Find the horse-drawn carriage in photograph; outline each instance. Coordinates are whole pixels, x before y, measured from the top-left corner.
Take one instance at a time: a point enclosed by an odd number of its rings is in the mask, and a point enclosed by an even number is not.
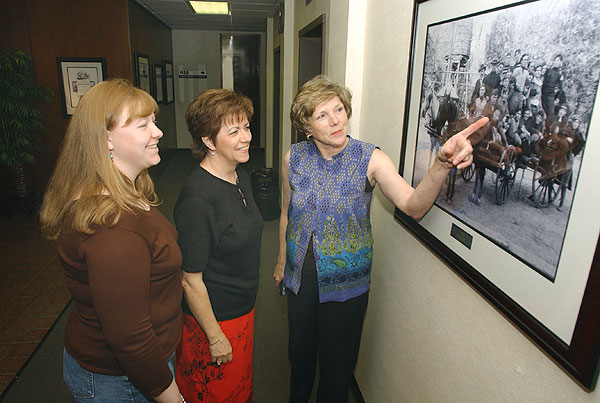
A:
[[[547,134],[535,144],[536,153],[524,164],[517,166],[522,169],[521,182],[527,169],[532,170],[532,189],[529,198],[537,208],[543,208],[552,204],[556,199],[560,192],[564,180],[569,181],[571,176],[564,173],[570,172],[572,168],[572,159],[568,158],[570,149],[567,137],[557,133]]]
[[[478,195],[470,198],[478,204],[486,168],[495,174],[495,195],[498,205],[504,204],[515,181],[517,149],[512,146],[503,147],[499,142],[494,141],[493,128],[488,124],[469,137],[474,149],[474,163],[460,171],[460,175],[466,183],[472,180],[477,170],[475,191]],[[467,118],[461,111],[452,95],[452,91],[444,91],[438,98],[434,92],[430,93],[423,111],[423,118],[429,117],[425,127],[429,135],[431,144],[429,162],[430,166],[433,157],[440,147],[446,140],[465,128],[476,120]],[[457,170],[453,168],[448,177],[445,195],[446,201],[451,202],[453,198],[456,178],[458,174]]]
[[[572,162],[568,157],[570,146],[566,136],[562,133],[547,133],[539,140],[528,147],[531,151],[529,155],[525,155],[522,147],[513,145],[505,145],[495,127],[490,123],[470,136],[470,140],[473,145],[473,163],[459,173],[466,183],[474,179],[473,191],[469,195],[469,200],[479,205],[486,171],[490,171],[493,175],[494,193],[496,203],[501,206],[506,202],[517,179],[519,188],[517,198],[521,193],[521,189],[526,176],[531,180],[531,194],[527,197],[538,208],[543,208],[552,204],[559,195],[564,174],[572,169]],[[444,125],[440,130],[439,141],[442,145],[448,138],[465,128],[476,119],[461,116],[456,112],[456,119],[438,116],[445,110],[444,104],[446,100],[442,100],[438,114],[437,125],[444,118]],[[449,175],[445,197],[447,201],[451,201],[453,196],[455,183],[458,172],[454,169]],[[436,135],[435,126],[426,126],[431,137]]]
[[[532,150],[529,155],[525,155],[522,148],[514,145],[503,145],[495,139],[490,139],[488,135],[478,142],[479,133],[475,133],[472,140],[474,161],[470,167],[462,172],[463,179],[468,180],[473,176],[472,171],[477,171],[476,180],[480,181],[479,186],[483,186],[483,170],[488,170],[494,173],[495,197],[497,204],[501,205],[505,203],[521,171],[517,196],[518,199],[527,172],[531,173],[527,175],[531,180],[531,194],[526,198],[532,201],[537,208],[544,208],[552,204],[559,195],[563,180],[570,180],[564,174],[571,171],[572,161],[568,158],[569,150],[569,143],[565,136],[558,133],[546,134],[534,144],[528,146]],[[494,128],[485,128],[491,132]]]
[[[566,128],[552,127],[538,140],[531,144],[507,144],[506,138],[501,135],[494,124],[491,122],[470,136],[470,140],[473,145],[473,164],[459,172],[465,182],[475,181],[468,200],[479,205],[486,171],[492,172],[493,178],[495,202],[499,205],[505,204],[509,197],[516,181],[518,181],[518,198],[524,185],[523,181],[531,181],[531,194],[526,197],[538,208],[543,208],[552,204],[560,193],[561,185],[566,173],[572,169],[572,158],[569,160],[569,152],[579,140],[569,135]],[[479,117],[467,117],[463,111],[465,107],[460,105],[452,86],[436,86],[431,88],[425,99],[422,115],[426,122],[424,126],[430,138],[430,145],[428,166],[430,166],[440,146],[449,138],[475,121]],[[458,171],[454,168],[448,176],[445,194],[445,200],[450,203],[453,198]]]

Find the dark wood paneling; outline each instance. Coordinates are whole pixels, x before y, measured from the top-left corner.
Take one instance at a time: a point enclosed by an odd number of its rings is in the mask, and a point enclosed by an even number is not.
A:
[[[106,59],[108,77],[121,77],[133,81],[133,50],[149,54],[152,63],[158,63],[165,59],[172,60],[172,49],[171,30],[135,3],[128,0],[0,0],[1,7],[0,20],[0,49],[15,47],[27,51],[32,57],[36,67],[38,83],[54,91],[53,103],[43,106],[43,112],[46,128],[42,135],[41,150],[36,158],[35,173],[38,190],[43,190],[53,170],[69,119],[64,118],[61,107],[60,87],[56,62],[56,57],[102,57]],[[174,105],[162,105],[158,121],[165,134],[162,147],[176,147]]]
[[[164,60],[173,61],[172,40],[172,36],[171,29],[155,18],[144,9],[132,0],[129,0],[129,15],[131,50],[130,57],[133,64],[133,53],[138,52],[149,56],[151,68],[154,64],[160,64]],[[160,145],[161,149],[172,148],[177,148],[175,114],[174,103],[167,105],[161,104],[159,114],[157,118],[158,125],[164,134]],[[154,87],[155,83],[153,78],[151,83],[154,91]],[[132,75],[135,70],[132,66]]]
[[[106,57],[107,73],[108,77],[122,77],[131,80],[131,60],[127,57],[130,51],[128,36],[127,5],[126,0],[63,0],[52,2],[45,0],[26,0],[27,3],[32,52],[38,73],[38,81],[55,92],[54,102],[44,108],[44,116],[46,123],[46,131],[44,137],[44,152],[38,157],[38,177],[41,184],[45,184],[53,169],[68,122],[68,118],[64,118],[61,107],[60,88],[56,61],[56,57]]]
[[[0,50],[5,50],[11,48],[21,49],[31,55],[29,36],[27,26],[27,21],[25,0],[0,0]]]
[[[68,122],[62,112],[56,57],[106,57],[108,77],[132,78],[127,13],[127,0],[60,0],[50,2],[46,0],[24,0],[10,1],[2,0],[2,4],[9,3],[2,10],[0,22],[2,26],[2,47],[15,47],[23,49],[30,53],[35,64],[38,83],[52,90],[54,94],[52,103],[46,105],[42,108],[46,129],[41,138],[41,150],[36,158],[35,173],[38,190],[43,189],[52,172]]]

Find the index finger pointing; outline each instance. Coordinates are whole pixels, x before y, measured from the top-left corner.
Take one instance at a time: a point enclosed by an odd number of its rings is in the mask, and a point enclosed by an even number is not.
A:
[[[487,117],[482,117],[475,122],[471,124],[466,128],[459,133],[458,134],[463,136],[464,138],[468,138],[471,134],[475,132],[479,129],[484,126],[489,122],[489,118]]]

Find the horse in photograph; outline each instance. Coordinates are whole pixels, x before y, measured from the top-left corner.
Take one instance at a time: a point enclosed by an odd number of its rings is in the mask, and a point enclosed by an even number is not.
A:
[[[445,143],[450,138],[455,134],[467,127],[464,123],[466,120],[464,116],[460,111],[456,103],[456,99],[451,96],[453,92],[449,91],[446,91],[441,100],[438,113],[435,122],[435,127],[439,127],[441,144]],[[453,168],[448,175],[445,199],[448,203],[451,203],[454,193],[454,188],[457,172],[457,168]]]
[[[435,86],[430,87],[428,90],[424,100],[424,104],[422,108],[422,118],[426,119],[425,127],[430,137],[430,150],[427,168],[431,166],[433,159],[437,153],[441,145],[441,131],[444,124],[439,125],[438,120],[438,115],[440,106],[440,102],[437,93],[438,85],[436,82]]]
[[[566,189],[571,187],[573,159],[570,153],[570,146],[567,132],[557,129],[549,131],[541,140],[537,142],[537,150],[539,154],[539,158],[533,169],[532,195],[529,197],[534,203],[537,208],[541,208],[546,207],[553,203],[561,191],[564,192]],[[562,206],[564,199],[564,194],[559,205],[559,211]]]
[[[489,169],[502,176],[502,180],[496,185],[496,193],[498,204],[502,204],[505,200],[507,195],[507,187],[512,185],[514,165],[513,161],[514,157],[517,153],[517,148],[511,145],[503,146],[500,140],[500,136],[497,132],[491,121],[483,127],[471,135],[469,139],[473,147],[473,161],[475,174],[475,178],[472,191],[469,194],[468,199],[473,203],[479,205],[481,197],[486,170]],[[464,125],[470,124],[468,120]],[[503,187],[501,193],[499,187]],[[508,180],[505,184],[504,178]],[[506,177],[509,174],[510,178]]]

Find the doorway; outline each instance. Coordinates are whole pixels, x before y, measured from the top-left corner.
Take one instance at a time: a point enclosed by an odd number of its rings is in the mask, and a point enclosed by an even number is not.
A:
[[[250,125],[253,134],[250,147],[255,148],[261,147],[260,140],[260,115],[261,117],[260,104],[260,35],[229,35],[221,34],[221,41],[222,65],[222,87],[232,89],[245,95],[253,102],[254,112]]]
[[[301,30],[299,32],[298,76],[298,90],[307,81],[319,74],[323,73],[323,42],[325,15],[321,15]],[[292,139],[292,144],[304,140],[304,134],[298,133],[295,130]]]
[[[280,172],[280,158],[281,154],[280,139],[280,123],[281,119],[280,100],[280,59],[281,55],[280,51],[280,47],[277,47],[274,52],[273,69],[273,130],[272,134],[273,142],[272,157],[273,164],[272,166],[275,172]]]

